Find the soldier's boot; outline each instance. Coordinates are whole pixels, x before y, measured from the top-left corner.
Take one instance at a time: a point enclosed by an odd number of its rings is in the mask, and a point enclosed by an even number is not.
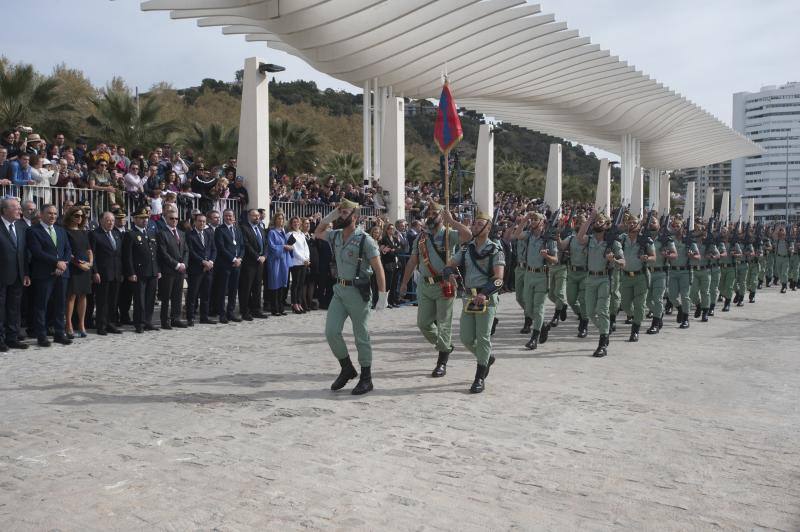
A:
[[[535,350],[538,345],[538,340],[540,332],[539,330],[533,330],[531,336],[529,340],[525,345],[526,348],[530,350]]]
[[[722,312],[728,312],[730,311],[731,299],[727,297],[724,297],[724,305],[722,309]]]
[[[531,330],[532,322],[532,318],[526,317],[525,316],[523,328],[520,330],[520,334],[530,334]]]
[[[763,281],[760,277],[758,280],[757,287],[757,289],[761,289],[763,285]],[[769,286],[768,284],[767,286]]]
[[[782,283],[781,288],[780,294],[785,294],[787,290],[787,285],[786,283]]]
[[[648,334],[658,334],[660,329],[659,324],[659,318],[654,317],[653,316],[651,325],[646,332]]]
[[[608,335],[601,335],[599,339],[598,346],[594,352],[592,356],[599,358],[607,356]]]
[[[549,324],[543,324],[539,337],[538,341],[541,345],[547,342],[549,334],[550,326]]]
[[[755,291],[749,291],[749,303],[754,303],[755,301]]]
[[[789,287],[793,292],[795,289],[795,282],[793,279],[789,279]]]
[[[579,316],[578,334],[577,337],[580,338],[585,338],[588,334],[588,322],[589,320]]]
[[[436,366],[431,375],[432,377],[437,378],[442,377],[446,375],[446,368],[449,358],[450,353],[455,349],[451,344],[449,351],[440,351],[438,355]]]
[[[559,313],[559,317],[560,321],[565,321],[567,317],[567,305],[565,304],[564,303]]]
[[[659,332],[663,327],[663,316],[659,318],[658,319],[658,326]]]
[[[615,332],[616,330],[616,315],[611,315],[610,318],[610,325],[609,323],[610,328],[610,332]]]
[[[484,378],[488,378],[488,375],[490,371],[491,367],[495,362],[496,358],[492,355],[490,355],[486,369],[486,370]]]
[[[696,307],[695,311],[694,316],[695,319],[700,317],[702,312],[701,308],[699,304],[697,304]]]
[[[766,281],[766,287],[770,287],[772,283],[772,279],[771,278],[767,278]],[[759,288],[761,288],[761,283],[759,280]]]
[[[685,329],[689,328],[689,315],[686,313],[682,313],[682,320],[680,326],[681,329]]]
[[[721,302],[723,301],[723,297],[720,293],[720,295],[718,295],[717,302]]]
[[[676,323],[680,324],[683,320],[682,316],[683,316],[682,306],[677,306],[678,313],[677,314]]]
[[[744,297],[743,293],[739,293],[737,292],[735,299],[736,306],[739,307],[743,306],[743,301]]]
[[[671,301],[667,298],[664,309],[664,313],[667,315],[671,315],[672,313],[673,306]]]
[[[796,280],[791,282],[793,283],[792,284],[791,289],[792,291],[796,291],[798,284]]]
[[[715,304],[711,304],[708,310],[708,316],[710,317],[714,317],[715,313]]]
[[[371,378],[371,367],[367,366],[367,367],[361,366],[361,374],[358,382],[351,392],[352,395],[362,395],[367,393],[373,390],[373,384]]]
[[[478,364],[476,370],[474,381],[469,390],[469,392],[475,394],[483,392],[485,388],[485,381],[484,381],[487,370],[487,366],[482,365]]]
[[[494,318],[490,334],[490,336],[494,336],[496,331],[497,326],[499,322],[499,320],[498,318]]]
[[[709,309],[704,309],[706,308],[702,309],[702,316],[701,321],[704,322],[708,322]]]
[[[648,311],[646,315],[646,318],[649,319],[653,318],[653,314],[652,311]]]
[[[559,319],[560,313],[561,312],[557,309],[556,309],[553,316],[550,321],[549,323],[549,327],[557,327]]]
[[[773,284],[777,286],[779,281],[778,276],[773,276],[772,281]]]
[[[629,325],[633,323],[633,318],[629,315],[626,314],[626,319],[624,323],[624,324]]]
[[[349,357],[339,360],[341,368],[340,374],[331,385],[331,390],[338,390],[344,387],[348,381],[358,376],[358,374],[353,365]]]
[[[633,323],[631,326],[631,331],[629,339],[629,342],[638,342],[639,338],[640,325],[638,324]]]

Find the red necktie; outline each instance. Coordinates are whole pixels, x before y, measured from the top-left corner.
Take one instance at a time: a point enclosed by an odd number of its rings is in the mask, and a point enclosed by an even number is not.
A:
[[[178,234],[176,229],[173,228],[172,231],[175,238],[178,244],[180,244],[180,238]]]

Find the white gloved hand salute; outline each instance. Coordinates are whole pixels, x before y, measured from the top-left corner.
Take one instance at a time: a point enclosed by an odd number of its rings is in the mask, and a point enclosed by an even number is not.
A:
[[[375,309],[376,310],[385,310],[388,306],[388,292],[379,292],[379,294]]]

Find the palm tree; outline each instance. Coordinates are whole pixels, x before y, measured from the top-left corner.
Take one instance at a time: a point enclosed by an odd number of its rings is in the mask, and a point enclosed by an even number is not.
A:
[[[54,78],[44,78],[36,74],[31,65],[19,65],[11,67],[6,67],[0,62],[0,125],[4,128],[20,125],[30,126],[40,129],[48,119],[52,119],[54,113],[71,110],[71,106],[67,104],[56,104],[58,81]]]
[[[423,178],[422,166],[419,160],[410,156],[405,158],[405,178],[407,182],[412,181],[421,181],[425,178]]]
[[[87,119],[90,124],[99,128],[101,134],[112,141],[130,148],[137,147],[147,147],[164,141],[169,134],[177,130],[177,124],[174,120],[164,121],[158,121],[163,107],[152,98],[146,95],[141,97],[138,103],[135,97],[126,90],[107,88],[100,98],[90,100],[95,108],[95,113]]]
[[[355,184],[359,183],[361,179],[363,171],[363,164],[360,157],[350,152],[338,152],[331,155],[324,164],[323,173],[333,175],[339,180],[348,181]]]
[[[280,174],[295,174],[314,170],[317,164],[315,149],[319,144],[316,134],[308,128],[294,125],[283,119],[277,119],[269,123],[270,149],[270,158]]]
[[[544,175],[540,170],[532,168],[517,160],[501,160],[497,168],[495,179],[495,188],[499,191],[508,192],[512,192],[532,197],[543,197],[545,185]]]
[[[212,166],[222,164],[232,157],[236,157],[238,146],[238,132],[236,126],[226,130],[220,123],[213,123],[204,128],[199,123],[193,123],[189,136],[185,137],[183,141],[186,146],[191,148],[197,153],[202,155],[207,164]]]

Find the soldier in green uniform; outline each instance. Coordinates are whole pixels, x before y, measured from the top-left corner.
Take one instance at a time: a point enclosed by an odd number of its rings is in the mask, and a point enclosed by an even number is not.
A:
[[[713,240],[717,250],[717,256],[709,258],[710,294],[710,305],[708,311],[708,316],[712,318],[715,314],[715,305],[720,298],[721,261],[727,256],[724,242],[718,237]]]
[[[738,243],[733,240],[731,236],[733,230],[727,225],[723,225],[720,230],[720,241],[718,245],[718,250],[720,253],[720,258],[718,261],[720,271],[719,288],[719,292],[723,301],[722,312],[729,312],[734,292],[734,287],[736,280],[736,270],[738,263],[738,259],[734,254],[741,255],[741,250]]]
[[[610,305],[609,309],[610,323],[610,332],[616,332],[616,319],[621,307],[621,294],[620,290],[621,268],[616,264],[612,264],[610,271],[611,278],[610,295]],[[625,217],[621,222],[620,228],[621,232],[625,230]]]
[[[569,254],[567,250],[562,250],[557,247],[557,262],[549,267],[548,272],[548,298],[554,305],[554,314],[549,324],[552,327],[557,327],[559,321],[565,321],[567,317],[567,300],[566,285],[568,273]],[[566,221],[562,220],[558,226],[556,234],[556,244],[562,233],[568,231],[565,227]]]
[[[787,239],[793,242],[792,250],[789,265],[789,273],[788,273],[790,289],[795,292],[800,281],[800,224],[795,224],[792,230],[787,230]]]
[[[778,278],[781,285],[781,294],[786,293],[787,289],[789,269],[790,257],[793,251],[793,243],[787,239],[787,231],[785,225],[780,225],[775,229],[774,236],[774,250],[775,274]]]
[[[762,279],[766,282],[766,286],[770,287],[773,283],[777,285],[777,273],[775,269],[775,252],[773,239],[771,236],[775,228],[767,228],[764,236],[762,240],[763,255],[759,261],[762,266],[763,272],[762,276],[759,280],[758,288],[762,289]]]
[[[696,260],[700,258],[697,246],[691,239],[684,236],[689,234],[688,220],[685,225],[681,217],[677,216],[673,219],[671,226],[676,250],[676,258],[670,261],[669,290],[669,296],[678,311],[677,321],[683,330],[689,327],[689,318],[688,311],[691,305],[689,294],[692,281],[693,268],[689,263],[690,259]]]
[[[645,317],[646,312],[645,307],[648,294],[649,280],[648,264],[655,261],[655,251],[652,240],[649,236],[645,236],[642,242],[639,242],[639,235],[642,222],[634,215],[630,215],[627,220],[627,233],[622,235],[621,240],[625,264],[620,273],[620,289],[622,301],[622,306],[632,319],[629,342],[638,342],[641,324]]]
[[[533,212],[526,217],[527,223],[518,223],[513,234],[514,240],[525,240],[527,248],[526,260],[527,270],[525,281],[525,292],[526,314],[532,317],[532,333],[530,339],[526,344],[527,349],[533,350],[537,348],[538,343],[546,343],[550,325],[544,323],[544,304],[548,289],[548,281],[547,268],[557,262],[557,248],[554,240],[547,240],[543,234],[545,217],[541,213]]]
[[[566,284],[566,295],[568,304],[578,318],[578,338],[585,338],[588,333],[588,318],[586,314],[585,289],[587,277],[587,246],[582,244],[574,231],[562,240],[560,232],[557,238],[558,249],[569,253],[569,263]],[[580,213],[575,216],[575,227],[581,228],[587,219],[584,214]]]
[[[592,355],[595,357],[606,357],[609,343],[610,323],[609,317],[610,281],[609,269],[614,265],[624,267],[625,261],[619,241],[615,240],[609,245],[605,239],[605,234],[612,224],[611,220],[604,213],[592,213],[589,219],[582,225],[577,237],[579,242],[585,246],[587,255],[587,277],[585,285],[585,314],[597,328],[600,334],[598,346]],[[592,236],[586,235],[591,226]]]
[[[476,374],[470,389],[470,393],[481,393],[485,387],[485,379],[494,360],[491,354],[491,330],[499,299],[499,293],[503,284],[505,261],[504,254],[500,246],[488,238],[492,223],[489,215],[478,212],[472,225],[473,240],[467,245],[463,246],[452,258],[442,273],[454,282],[456,272],[460,271],[465,286],[465,295],[460,322],[460,338],[465,347],[476,357],[477,363]]]
[[[735,295],[733,301],[738,307],[743,306],[744,296],[747,289],[747,278],[749,274],[749,264],[744,252],[746,244],[744,242],[746,232],[743,227],[739,227],[738,231],[734,228],[736,244],[730,252],[734,259],[736,264],[736,273],[734,287]]]
[[[667,287],[669,265],[667,261],[676,259],[677,255],[673,238],[667,233],[663,237],[659,235],[661,226],[658,218],[654,215],[650,217],[648,227],[654,243],[655,258],[650,267],[650,284],[648,292],[647,305],[652,315],[652,322],[650,327],[647,331],[648,334],[657,334],[663,326],[664,304],[664,297]]]
[[[515,297],[518,304],[523,310],[524,314],[524,324],[519,334],[530,334],[533,321],[531,317],[527,313],[527,308],[525,302],[525,281],[527,273],[527,265],[526,261],[528,240],[513,239],[513,232],[515,228],[525,220],[524,216],[518,216],[516,225],[510,228],[510,239],[514,245],[517,259],[514,275],[515,275]]]
[[[460,245],[471,239],[470,229],[453,219],[452,215],[435,202],[430,202],[427,207],[425,223],[423,231],[414,243],[400,286],[400,298],[405,295],[405,289],[416,268],[420,275],[417,287],[417,325],[426,340],[438,350],[438,359],[431,377],[443,377],[446,373],[446,366],[453,348],[451,342],[452,314],[455,297],[455,286],[442,276],[448,257],[453,255]],[[452,226],[446,239],[446,224]]]
[[[720,257],[713,240],[705,239],[706,229],[704,222],[701,220],[697,220],[694,230],[694,235],[699,257],[691,260],[690,263],[693,268],[693,276],[690,291],[690,299],[696,305],[695,309],[694,318],[702,317],[702,321],[707,323],[709,309],[711,300],[710,281],[711,266],[709,260]]]
[[[321,220],[315,231],[315,238],[328,240],[335,257],[337,279],[327,313],[325,331],[326,338],[331,349],[341,366],[340,374],[331,385],[331,390],[339,390],[358,375],[350,359],[348,349],[342,334],[345,321],[349,317],[351,321],[361,372],[359,381],[352,391],[352,395],[361,395],[374,389],[371,377],[372,351],[367,324],[371,305],[370,276],[375,273],[379,294],[376,310],[386,309],[388,302],[384,272],[377,243],[357,225],[359,204],[344,199],[338,207]]]
[[[756,293],[758,286],[758,281],[761,277],[761,268],[759,262],[762,255],[761,246],[761,242],[757,242],[755,228],[750,227],[747,233],[747,237],[743,250],[745,258],[748,264],[748,271],[746,283],[750,303],[754,303]]]

